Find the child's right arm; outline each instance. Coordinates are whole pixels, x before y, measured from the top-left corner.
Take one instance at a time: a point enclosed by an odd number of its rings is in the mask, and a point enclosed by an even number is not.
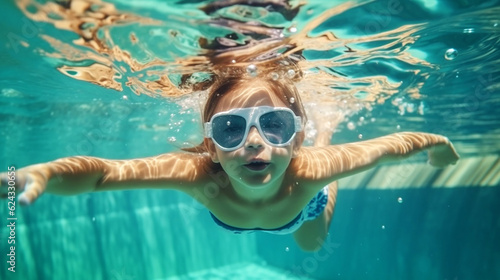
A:
[[[22,168],[13,172],[0,174],[0,194],[5,197],[9,190],[9,181],[16,181],[16,193],[20,194],[18,198],[19,202],[24,205],[32,204],[43,192],[66,195],[74,195],[88,192],[110,190],[120,190],[138,188],[167,188],[184,190],[195,185],[199,184],[200,178],[206,172],[201,172],[211,160],[207,156],[185,153],[172,153],[149,158],[126,160],[110,160],[92,157],[71,157],[59,159],[51,162],[33,165]]]

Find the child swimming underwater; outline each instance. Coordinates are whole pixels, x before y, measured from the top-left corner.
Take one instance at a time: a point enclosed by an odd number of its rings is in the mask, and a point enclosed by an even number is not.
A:
[[[16,191],[21,192],[18,198],[21,204],[30,205],[45,192],[56,194],[73,195],[90,192],[149,188],[178,190],[184,192],[205,205],[218,225],[237,233],[257,230],[281,234],[293,233],[300,247],[307,251],[318,250],[327,234],[335,203],[337,188],[335,181],[375,166],[383,162],[404,158],[422,150],[429,149],[430,164],[440,167],[457,162],[458,156],[451,143],[445,136],[423,133],[398,133],[360,142],[329,146],[329,135],[317,140],[315,147],[303,147],[305,112],[296,88],[291,81],[259,77],[236,77],[224,79],[212,86],[203,114],[205,132],[204,145],[195,152],[175,152],[148,158],[125,160],[111,160],[92,157],[71,157],[25,167],[16,171]],[[1,191],[4,195],[8,192],[7,173],[1,175]]]

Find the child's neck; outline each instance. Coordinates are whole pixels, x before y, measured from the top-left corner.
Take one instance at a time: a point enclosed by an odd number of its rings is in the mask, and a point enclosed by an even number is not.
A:
[[[229,179],[231,183],[233,189],[237,196],[241,199],[248,202],[253,203],[257,203],[271,199],[279,192],[282,186],[283,182],[285,176],[283,175],[276,179],[267,183],[259,185],[248,185],[243,182],[230,178]]]

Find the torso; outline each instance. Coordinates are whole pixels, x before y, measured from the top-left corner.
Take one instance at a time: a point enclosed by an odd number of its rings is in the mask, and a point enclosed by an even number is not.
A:
[[[201,186],[196,188],[198,196],[192,196],[205,205],[210,212],[222,222],[233,227],[244,229],[275,229],[283,226],[295,219],[312,198],[316,195],[317,191],[298,183],[294,180],[284,179],[280,189],[275,196],[269,199],[261,201],[249,201],[238,196],[229,182],[225,173],[221,172],[226,178],[220,176],[209,176]],[[200,195],[205,193],[213,194],[209,197],[204,195],[200,199]],[[214,187],[214,183],[220,186],[217,191]],[[220,184],[224,182],[227,184]]]

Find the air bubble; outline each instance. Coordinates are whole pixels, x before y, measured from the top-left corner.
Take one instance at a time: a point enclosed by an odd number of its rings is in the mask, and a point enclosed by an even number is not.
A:
[[[291,69],[287,71],[287,75],[289,78],[293,78],[294,77],[296,73],[295,72],[293,69]]]
[[[362,133],[361,135],[360,133],[358,136],[359,139],[362,139],[363,137]]]
[[[285,250],[287,252],[289,252],[290,248],[289,250],[289,247],[286,247]]]
[[[347,127],[349,130],[354,130],[356,127],[354,123],[352,122],[348,122]]]
[[[400,196],[398,199],[398,203],[401,203],[399,204],[403,203],[403,200]]]
[[[456,49],[452,48],[451,48],[446,51],[444,56],[446,60],[451,60],[455,59],[458,55],[458,51]]]
[[[122,100],[128,100],[128,96],[124,95],[122,96]]]
[[[292,33],[296,33],[297,32],[297,28],[294,26],[292,26],[288,28],[288,32]]]
[[[397,130],[400,130],[401,128],[400,124],[399,126],[398,124],[396,127]]]
[[[177,139],[176,138],[172,136],[173,137],[169,137],[168,140],[171,144],[172,143],[176,142]]]
[[[236,63],[236,60],[232,59],[234,60],[231,60],[231,63],[234,63],[232,64]]]
[[[291,104],[295,103],[295,99],[296,98],[292,97],[289,99],[290,103],[293,103]]]
[[[385,225],[382,225],[381,228],[384,229],[385,229]]]
[[[226,125],[229,126],[231,125],[231,122],[229,121],[227,121]]]
[[[251,75],[252,76],[256,76],[257,74],[257,67],[253,64],[249,64],[251,65],[248,65],[246,69],[247,73]]]
[[[275,72],[273,72],[270,74],[272,79],[273,80],[275,81],[279,79],[279,74]]]

